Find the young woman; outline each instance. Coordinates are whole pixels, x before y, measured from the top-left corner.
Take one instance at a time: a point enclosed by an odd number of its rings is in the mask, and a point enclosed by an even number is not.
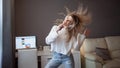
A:
[[[51,51],[53,52],[53,56],[52,58],[45,67],[46,68],[57,68],[62,64],[66,65],[65,66],[65,68],[74,68],[74,63],[72,53],[72,51],[76,50],[80,50],[80,47],[82,43],[85,38],[85,34],[87,29],[82,27],[84,27],[84,22],[85,18],[87,19],[86,17],[84,18],[85,15],[81,16],[83,15],[80,16],[80,14],[78,14],[75,12],[71,13],[70,13],[67,15],[62,23],[58,25],[54,25],[51,30],[49,34],[48,35],[45,40],[46,40],[46,44],[51,45]]]

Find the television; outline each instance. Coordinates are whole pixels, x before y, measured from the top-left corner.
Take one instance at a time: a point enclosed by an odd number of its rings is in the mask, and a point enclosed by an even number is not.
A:
[[[20,49],[27,49],[36,48],[36,36],[19,36],[15,37],[15,45],[17,50]]]

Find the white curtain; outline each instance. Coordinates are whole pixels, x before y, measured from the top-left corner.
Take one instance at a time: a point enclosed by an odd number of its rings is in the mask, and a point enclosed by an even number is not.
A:
[[[2,17],[2,0],[0,0],[0,68],[2,68],[2,22],[3,24]]]

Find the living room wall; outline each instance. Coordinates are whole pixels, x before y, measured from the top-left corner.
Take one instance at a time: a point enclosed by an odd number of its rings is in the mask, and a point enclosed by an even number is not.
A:
[[[88,36],[89,38],[98,37],[103,37],[107,36],[120,35],[120,10],[119,6],[120,6],[119,2],[120,2],[119,0],[15,0],[15,36],[36,35],[34,36],[37,36],[37,46],[40,45],[46,45],[45,42],[45,38],[48,34],[51,28],[54,24],[54,22],[53,21],[58,18],[64,18],[64,16],[57,15],[59,14],[57,13],[64,12],[65,12],[65,10],[64,6],[66,6],[72,10],[75,10],[77,7],[79,3],[81,3],[85,6],[87,6],[90,11],[92,15],[92,21],[90,25],[88,27],[90,31],[90,35]]]

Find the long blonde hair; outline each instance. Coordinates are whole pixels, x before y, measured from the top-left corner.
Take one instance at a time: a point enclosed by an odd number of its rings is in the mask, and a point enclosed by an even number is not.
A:
[[[73,11],[71,11],[66,7],[65,6],[67,14],[68,15],[63,14],[65,13],[60,13],[64,15],[64,16],[71,16],[73,18],[73,22],[76,24],[74,28],[72,30],[68,31],[68,36],[69,34],[67,42],[69,42],[72,36],[76,37],[77,38],[78,33],[83,33],[83,32],[86,27],[91,21],[91,16],[90,11],[89,13],[87,8],[85,9],[82,8],[84,7],[79,6],[77,10]],[[56,22],[60,24],[63,20],[64,19],[57,19]]]
[[[79,7],[76,11],[70,12],[71,11],[67,8],[66,7],[67,15],[68,15],[72,17],[74,21],[73,21],[76,25],[75,26],[72,30],[68,31],[68,36],[69,34],[68,38],[67,42],[68,40],[68,43],[73,35],[76,39],[79,32],[80,33],[82,34],[87,27],[86,27],[91,21],[91,14],[89,13],[87,7],[84,11],[83,8],[84,7]]]

